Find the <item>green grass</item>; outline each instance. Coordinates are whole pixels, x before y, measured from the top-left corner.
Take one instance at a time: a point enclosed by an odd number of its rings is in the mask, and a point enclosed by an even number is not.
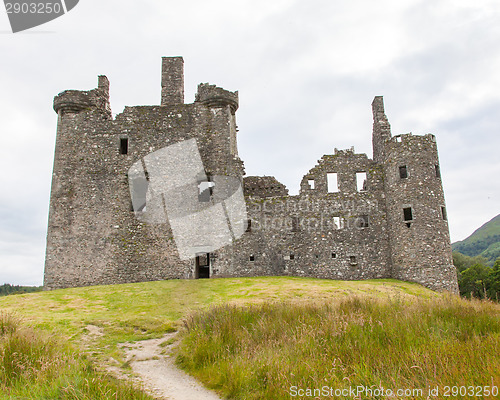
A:
[[[270,277],[200,280],[175,280],[66,289],[0,298],[0,309],[16,312],[34,327],[57,333],[72,342],[79,343],[86,332],[86,325],[95,325],[103,329],[104,336],[96,338],[93,344],[93,355],[104,360],[110,356],[121,360],[116,348],[116,343],[159,337],[170,331],[177,330],[183,317],[195,311],[205,309],[213,304],[241,303],[300,298],[305,300],[312,299],[328,299],[340,296],[350,296],[354,294],[367,294],[384,297],[405,295],[431,297],[439,295],[418,285],[394,280],[353,281],[349,282],[302,278]]]
[[[14,313],[22,319],[24,328],[17,332],[31,331],[28,335],[40,334],[41,346],[49,349],[54,345],[54,353],[43,353],[47,356],[58,353],[63,362],[48,369],[45,379],[29,374],[22,380],[10,383],[4,387],[13,390],[27,390],[35,395],[29,399],[108,399],[95,391],[100,387],[107,388],[109,383],[109,393],[133,389],[116,387],[116,382],[101,372],[100,364],[124,365],[125,359],[116,344],[162,336],[166,333],[189,325],[194,333],[193,315],[211,315],[218,310],[239,310],[241,306],[263,307],[263,311],[272,304],[293,304],[311,314],[308,320],[303,316],[304,325],[295,328],[304,332],[303,342],[309,340],[305,335],[309,328],[316,329],[324,313],[314,309],[322,304],[331,308],[331,302],[361,297],[399,302],[425,300],[439,300],[444,296],[415,284],[393,280],[351,281],[337,281],[303,278],[275,277],[257,277],[201,280],[176,280],[66,289],[0,298],[0,309],[5,313]],[[272,382],[265,371],[273,371],[265,360],[278,354],[283,365],[294,363],[300,365],[287,344],[289,333],[274,333],[273,345],[262,353],[262,366],[249,376],[249,383],[254,379]],[[236,356],[234,369],[243,375],[231,379],[233,387],[229,389],[217,381],[215,386],[225,393],[233,393],[237,399],[250,390],[244,379],[245,367]],[[206,366],[190,366],[188,358],[184,358],[184,365],[198,374],[207,384],[214,385],[213,377],[209,379],[203,370]],[[348,368],[350,359],[325,358],[333,369],[333,363],[339,368]],[[269,320],[270,327],[262,326],[262,335],[271,335],[270,330],[279,328]],[[315,353],[312,348],[301,357],[309,357],[315,362]],[[89,331],[95,330],[96,325],[103,334],[89,337]],[[117,396],[124,399],[142,398],[140,394]],[[36,370],[44,363],[51,364],[40,355]],[[3,347],[10,324],[6,322],[4,330]],[[240,338],[239,325],[234,327],[235,338]],[[322,326],[326,339],[331,336],[326,330],[329,325]],[[361,329],[359,324],[353,323],[353,329]],[[79,390],[78,394],[71,394],[72,388]],[[379,361],[381,367],[385,363],[383,356]],[[255,307],[251,313],[258,313],[260,309]],[[314,376],[321,377],[320,368]],[[342,324],[352,322],[348,317]],[[315,335],[316,340],[320,340],[321,335]],[[380,328],[382,338],[385,329]],[[188,335],[187,341],[195,339]],[[307,358],[301,358],[307,364]],[[322,379],[329,379],[329,374]]]
[[[93,367],[85,355],[78,353],[72,347],[65,345],[52,335],[24,326],[20,318],[7,314],[0,314],[0,399],[17,399],[86,400],[95,399],[110,400],[114,399],[147,400],[152,400],[152,398],[130,384],[111,377]]]
[[[279,302],[242,306],[219,306],[188,318],[178,359],[179,364],[210,387],[222,393],[229,399],[290,399],[291,387],[297,394],[298,389],[331,387],[337,390],[352,387],[423,389],[422,396],[411,397],[426,399],[428,387],[463,386],[500,386],[500,307],[494,304],[476,301],[470,302],[454,297],[443,297],[435,299],[385,299],[355,296],[334,301],[322,302]],[[384,397],[363,395],[363,399]]]

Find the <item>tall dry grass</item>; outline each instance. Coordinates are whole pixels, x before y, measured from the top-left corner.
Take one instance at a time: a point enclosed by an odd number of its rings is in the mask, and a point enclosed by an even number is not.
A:
[[[180,364],[212,388],[217,389],[230,399],[293,399],[291,388],[324,388],[341,389],[351,387],[421,389],[425,395],[410,398],[427,398],[428,388],[439,387],[443,395],[446,386],[500,386],[500,306],[491,303],[476,301],[470,302],[454,297],[445,297],[436,299],[388,300],[358,297],[334,302],[312,303],[283,302],[244,306],[219,306],[185,319],[186,328],[178,359]],[[361,398],[384,398],[384,396],[366,395]],[[473,398],[459,395],[453,398]],[[332,398],[319,396],[310,398]]]
[[[95,369],[85,357],[61,342],[55,337],[23,325],[20,319],[10,314],[0,313],[0,399],[5,399],[98,400],[127,399],[148,400],[153,399],[128,384],[117,380]]]

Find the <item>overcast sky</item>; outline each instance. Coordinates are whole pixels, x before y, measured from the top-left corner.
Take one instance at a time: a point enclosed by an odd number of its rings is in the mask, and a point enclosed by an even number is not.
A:
[[[161,56],[184,56],[186,102],[193,102],[198,82],[207,82],[232,90],[239,90],[240,108],[237,112],[239,151],[248,175],[273,175],[296,194],[302,177],[325,154],[332,154],[334,148],[350,148],[372,157],[371,140],[372,122],[371,103],[375,95],[383,95],[392,133],[435,134],[437,138],[452,241],[462,240],[500,211],[500,2],[496,0],[377,0],[271,0],[190,0],[178,1],[82,0],[73,10],[58,19],[28,31],[12,34],[4,8],[0,5],[0,171],[0,283],[42,285],[47,219],[57,117],[52,108],[53,96],[66,89],[88,90],[97,86],[97,74],[107,75],[111,82],[111,103],[114,115],[121,112],[125,105],[159,104]]]

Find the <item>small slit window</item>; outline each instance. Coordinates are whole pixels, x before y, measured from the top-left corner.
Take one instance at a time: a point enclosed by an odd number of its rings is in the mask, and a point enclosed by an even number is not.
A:
[[[313,179],[308,179],[308,184],[310,189],[313,190],[315,189],[315,180]]]
[[[294,260],[295,259],[295,255],[293,253],[291,254],[290,254],[289,258],[290,260]]]
[[[407,208],[403,208],[403,211],[404,221],[412,221],[413,219],[412,208],[410,207],[405,207]]]
[[[128,138],[120,138],[120,146],[119,150],[120,154],[124,155],[128,154]]]
[[[435,167],[435,175],[437,178],[441,178],[440,166],[436,164]]]
[[[251,221],[252,223],[251,219],[248,219],[247,222],[247,226],[245,232],[251,232]]]
[[[334,252],[331,253],[331,258],[334,259],[338,258],[337,257],[337,254]]]
[[[249,257],[249,261],[253,262],[254,260],[255,262],[255,256],[254,255],[250,255]]]
[[[441,206],[441,213],[443,220],[447,221],[447,212],[445,207],[443,206]]]
[[[399,166],[399,175],[401,179],[405,179],[408,178],[408,173],[407,166],[405,165],[401,166]]]

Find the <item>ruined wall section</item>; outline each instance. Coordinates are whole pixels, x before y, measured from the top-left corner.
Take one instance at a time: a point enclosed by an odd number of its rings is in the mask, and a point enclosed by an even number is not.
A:
[[[206,106],[196,104],[180,105],[127,107],[123,113],[117,116],[115,123],[115,135],[121,138],[128,137],[129,152],[119,169],[123,175],[123,183],[118,197],[127,201],[120,208],[125,211],[119,218],[123,223],[118,232],[119,239],[115,253],[116,264],[126,266],[126,270],[119,274],[125,276],[127,281],[139,280],[155,280],[173,278],[194,278],[194,263],[190,261],[183,261],[179,259],[174,237],[168,223],[168,216],[164,215],[165,224],[147,224],[138,219],[131,210],[129,189],[126,174],[132,164],[153,152],[184,140],[196,139],[207,175],[227,175],[240,176],[232,168],[231,160],[228,156],[229,139],[228,122],[223,109],[214,111]]]
[[[373,125],[372,146],[373,144],[373,160],[378,163],[383,163],[386,157],[385,150],[386,144],[391,138],[391,127],[388,119],[385,113],[383,98],[382,96],[376,96],[372,103]]]
[[[444,196],[441,179],[436,141],[434,135],[417,136],[410,134],[394,136],[386,144],[385,152],[386,158],[384,165],[385,175],[385,189],[387,196],[387,212],[391,237],[392,274],[395,279],[416,282],[435,290],[448,290],[456,293],[458,288],[455,267],[453,267],[449,231]]]
[[[335,155],[326,155],[319,162],[303,179],[301,193],[297,196],[276,195],[269,196],[265,185],[280,183],[271,177],[245,177],[248,215],[251,222],[249,230],[233,247],[232,253],[228,254],[229,248],[214,263],[214,273],[225,276],[283,275],[316,277],[334,279],[365,279],[390,277],[390,255],[388,241],[385,202],[383,194],[383,171],[363,154],[356,154],[352,151],[337,151]],[[333,172],[338,174],[339,192],[328,192],[327,174]],[[364,172],[367,176],[367,182],[359,192],[356,182],[356,172]],[[316,183],[314,189],[305,187],[312,178]],[[262,188],[258,184],[263,184],[264,189],[251,191],[252,187]]]
[[[271,197],[280,197],[288,195],[288,189],[273,176],[246,176],[243,181],[244,183],[244,192],[245,196],[260,197],[260,198]]]
[[[390,266],[385,201],[383,191],[383,171],[364,154],[356,154],[353,149],[341,151],[336,149],[335,154],[323,156],[316,166],[305,175],[301,183],[300,197],[313,202],[324,203],[323,207],[318,207],[321,211],[323,221],[329,221],[333,218],[337,229],[317,232],[309,229],[302,239],[305,246],[308,264],[313,266],[311,270],[316,276],[340,279],[362,279],[390,277]],[[317,262],[323,253],[330,258],[326,262]]]

